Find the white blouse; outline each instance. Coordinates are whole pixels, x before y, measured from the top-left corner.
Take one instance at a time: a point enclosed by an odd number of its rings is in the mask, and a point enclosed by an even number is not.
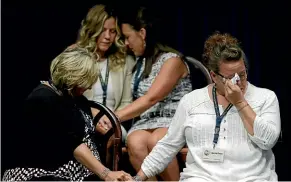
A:
[[[112,86],[112,80],[110,72],[109,73],[107,89],[106,106],[112,110],[112,111],[114,110],[115,102],[114,94]],[[103,90],[101,84],[100,78],[98,78],[98,81],[92,86],[92,90],[94,91],[93,95],[93,99],[91,100],[102,103],[103,101]],[[103,80],[105,81],[107,67],[107,63],[108,59],[104,60],[106,61],[99,62],[99,67]]]
[[[186,168],[183,169],[180,180],[213,181],[277,181],[277,175],[275,171],[275,161],[273,153],[271,149],[275,144],[279,136],[281,129],[279,107],[278,99],[273,91],[263,88],[259,88],[249,83],[246,91],[245,98],[257,115],[254,122],[254,136],[249,135],[246,130],[236,108],[232,107],[224,118],[221,124],[218,142],[216,148],[224,151],[224,158],[223,162],[207,162],[202,159],[202,155],[205,149],[213,147],[214,130],[216,122],[216,116],[213,103],[208,94],[208,87],[195,90],[183,97],[180,102],[167,134],[157,144],[152,151],[146,158],[141,167],[146,176],[153,176],[162,172],[186,143],[189,149],[187,154],[186,163]],[[220,114],[223,112],[223,108],[219,104]]]

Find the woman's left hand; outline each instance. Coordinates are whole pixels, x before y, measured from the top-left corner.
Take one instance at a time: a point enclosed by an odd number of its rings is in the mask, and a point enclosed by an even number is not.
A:
[[[225,88],[225,96],[229,102],[230,102],[235,105],[236,104],[244,101],[245,99],[243,95],[243,93],[238,85],[232,83],[231,80],[226,80],[224,88]]]

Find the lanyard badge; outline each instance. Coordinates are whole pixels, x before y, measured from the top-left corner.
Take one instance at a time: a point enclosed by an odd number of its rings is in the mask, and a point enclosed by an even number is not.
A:
[[[98,74],[101,84],[101,85],[103,92],[103,100],[102,104],[106,106],[107,92],[108,83],[109,73],[109,60],[107,60],[106,72],[105,77],[105,81],[102,76],[101,71],[99,71],[99,76]]]
[[[223,112],[221,116],[220,114],[217,99],[216,91],[216,87],[214,86],[213,85],[212,95],[213,97],[214,107],[216,115],[216,125],[214,129],[214,130],[213,149],[204,149],[203,153],[202,158],[204,161],[213,162],[223,162],[224,156],[224,151],[219,149],[216,149],[215,146],[217,145],[219,136],[220,128],[221,123],[224,117],[233,105],[231,104],[228,105],[224,112]]]

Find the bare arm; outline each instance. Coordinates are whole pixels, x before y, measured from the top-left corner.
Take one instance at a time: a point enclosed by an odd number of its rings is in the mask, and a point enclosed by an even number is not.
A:
[[[79,162],[85,166],[91,171],[96,174],[104,180],[101,176],[101,174],[106,168],[107,167],[103,166],[101,162],[96,159],[92,152],[85,144],[80,144],[74,151],[74,156],[78,162]]]
[[[253,136],[254,134],[254,121],[256,117],[256,113],[253,110],[248,104],[246,100],[243,101],[237,104],[235,104],[235,106],[238,110],[241,118],[243,122],[245,127],[249,134]]]
[[[155,79],[151,87],[145,95],[139,98],[132,103],[125,107],[125,108],[118,111],[116,113],[121,121],[125,121],[140,115],[142,113],[160,101],[170,93],[181,78],[188,74],[187,68],[186,67],[184,63],[181,59],[177,57],[178,58],[171,58],[166,61],[165,62],[162,67],[159,73]]]
[[[111,171],[107,168],[99,161],[97,160],[90,149],[84,144],[80,144],[74,151],[74,156],[78,162],[79,162],[85,166],[91,171],[95,174],[99,176],[102,180],[109,181],[123,181],[132,177],[127,173],[123,171]]]
[[[256,117],[256,113],[253,110],[248,104],[245,98],[243,93],[239,87],[238,85],[232,84],[230,80],[227,80],[225,84],[225,95],[228,101],[232,103],[236,107],[239,112],[241,118],[245,127],[245,128],[250,135],[254,135],[254,131],[253,127],[254,125],[254,121]]]
[[[100,112],[99,110],[95,108],[91,108],[91,110],[93,118]]]

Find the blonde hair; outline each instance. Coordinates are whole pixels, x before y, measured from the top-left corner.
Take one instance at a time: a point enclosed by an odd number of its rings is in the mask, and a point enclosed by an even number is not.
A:
[[[97,61],[94,56],[94,55],[84,48],[75,47],[73,48],[68,48],[63,52],[59,55],[51,62],[50,69],[51,78],[53,83],[58,89],[63,90],[67,90],[70,92],[76,87],[87,89],[91,87],[96,82],[98,78],[98,74]]]
[[[104,5],[100,4],[101,5],[96,5],[89,10],[85,19],[83,21],[82,19],[81,27],[79,32],[79,36],[77,41],[77,45],[81,47],[86,48],[91,52],[95,53],[96,55],[97,47],[97,40],[98,36],[102,33],[104,24],[104,22],[108,19],[112,17],[115,18],[116,22],[116,31],[117,33],[114,42],[105,55],[108,57],[109,61],[109,65],[110,69],[114,69],[125,64],[126,51],[126,47],[124,43],[121,38],[121,31],[118,25],[118,21],[117,17],[113,15],[113,9],[109,8]]]

